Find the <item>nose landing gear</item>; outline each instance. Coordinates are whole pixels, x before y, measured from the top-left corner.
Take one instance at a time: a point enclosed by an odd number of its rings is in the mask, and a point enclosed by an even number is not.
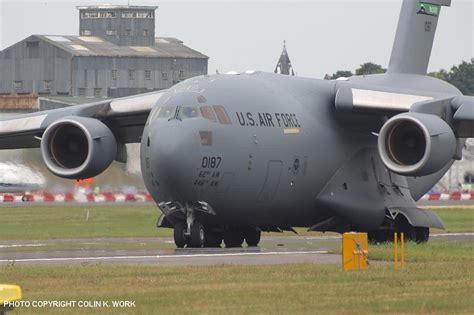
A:
[[[217,215],[210,205],[205,202],[188,203],[182,208],[178,203],[177,205],[172,202],[163,202],[159,204],[161,209],[166,209],[166,213],[169,215],[174,212],[180,214],[178,221],[173,225],[170,220],[164,223],[166,216],[162,215],[158,221],[157,227],[174,227],[174,240],[177,247],[182,248],[186,247],[191,248],[219,248],[224,240],[225,248],[238,247],[242,247],[244,240],[249,247],[257,247],[260,241],[261,231],[257,227],[243,226],[227,226],[205,225],[198,221],[203,217],[195,217],[196,211],[202,214],[213,215]]]
[[[249,247],[256,247],[260,243],[261,231],[255,228],[247,227],[228,227],[227,229],[211,226],[205,226],[199,222],[193,221],[189,229],[187,224],[183,222],[177,223],[174,227],[174,240],[177,247],[182,248],[186,247],[191,248],[220,248],[223,240],[226,248],[243,247],[244,239],[248,246]]]

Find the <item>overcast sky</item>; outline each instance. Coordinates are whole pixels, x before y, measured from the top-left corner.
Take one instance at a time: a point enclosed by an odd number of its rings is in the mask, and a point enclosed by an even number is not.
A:
[[[372,61],[387,67],[394,37],[402,0],[360,1],[356,0],[334,1],[206,1],[140,1],[130,0],[131,5],[159,5],[156,20],[156,35],[166,37],[176,37],[182,40],[189,46],[209,56],[209,73],[233,71],[258,70],[273,71],[282,48],[282,42],[286,39],[289,54],[298,75],[302,76],[322,78],[325,73],[332,73],[340,69],[354,70],[361,63]],[[82,1],[62,0],[23,1],[0,0],[0,49],[4,49],[32,34],[65,35],[78,35],[78,16],[77,5],[105,4],[127,4],[127,0]],[[452,0],[452,7],[442,9],[429,71],[450,67],[474,56],[474,0]]]

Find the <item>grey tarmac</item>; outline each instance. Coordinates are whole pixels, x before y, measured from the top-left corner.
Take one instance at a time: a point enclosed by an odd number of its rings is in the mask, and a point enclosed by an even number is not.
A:
[[[261,246],[253,248],[239,248],[191,249],[147,250],[110,249],[98,250],[41,250],[42,246],[58,244],[101,244],[105,242],[122,244],[131,243],[172,243],[172,238],[111,238],[69,239],[47,240],[18,240],[0,241],[0,265],[52,265],[91,264],[133,264],[164,266],[192,266],[215,265],[263,265],[302,263],[331,264],[338,264],[342,261],[340,254],[332,254],[328,247],[328,243],[341,242],[341,237],[336,235],[326,236],[267,236],[262,238]],[[431,235],[431,241],[444,240],[465,240],[474,241],[474,233],[444,233]],[[37,249],[25,251],[26,247],[37,247]]]

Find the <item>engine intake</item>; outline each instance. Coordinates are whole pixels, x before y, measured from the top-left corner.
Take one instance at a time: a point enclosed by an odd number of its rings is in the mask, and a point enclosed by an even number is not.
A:
[[[450,126],[443,120],[437,116],[429,114],[413,113],[405,113],[396,116],[389,120],[382,128],[379,134],[378,143],[378,148],[381,159],[387,168],[394,172],[402,175],[417,176],[423,176],[432,174],[438,171],[453,159],[456,150],[457,140]]]
[[[74,116],[63,118],[51,124],[44,132],[41,143],[41,151],[43,159],[48,169],[54,174],[62,178],[75,179],[82,179],[96,176],[103,172],[113,161],[117,152],[117,146],[115,138],[110,129],[103,123],[95,119]]]

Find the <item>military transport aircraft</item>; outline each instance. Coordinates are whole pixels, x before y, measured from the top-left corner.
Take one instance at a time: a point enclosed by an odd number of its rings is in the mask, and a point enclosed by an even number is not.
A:
[[[45,164],[51,172],[62,178],[80,179],[98,175],[115,160],[126,160],[125,143],[141,142],[141,163],[144,181],[163,214],[158,225],[173,228],[177,247],[218,247],[223,241],[227,247],[240,247],[244,241],[250,246],[258,245],[262,231],[292,230],[296,227],[308,227],[313,231],[368,231],[372,240],[385,241],[394,230],[404,231],[410,239],[422,242],[429,240],[429,228],[443,228],[443,222],[430,211],[417,208],[415,203],[442,177],[456,159],[460,159],[465,138],[474,137],[474,97],[463,96],[456,87],[426,75],[441,6],[450,6],[451,0],[404,0],[390,63],[386,74],[350,78],[334,81],[328,81],[256,72],[233,75],[217,75],[192,78],[164,91],[138,96],[31,114],[0,122],[0,149],[40,147]]]

